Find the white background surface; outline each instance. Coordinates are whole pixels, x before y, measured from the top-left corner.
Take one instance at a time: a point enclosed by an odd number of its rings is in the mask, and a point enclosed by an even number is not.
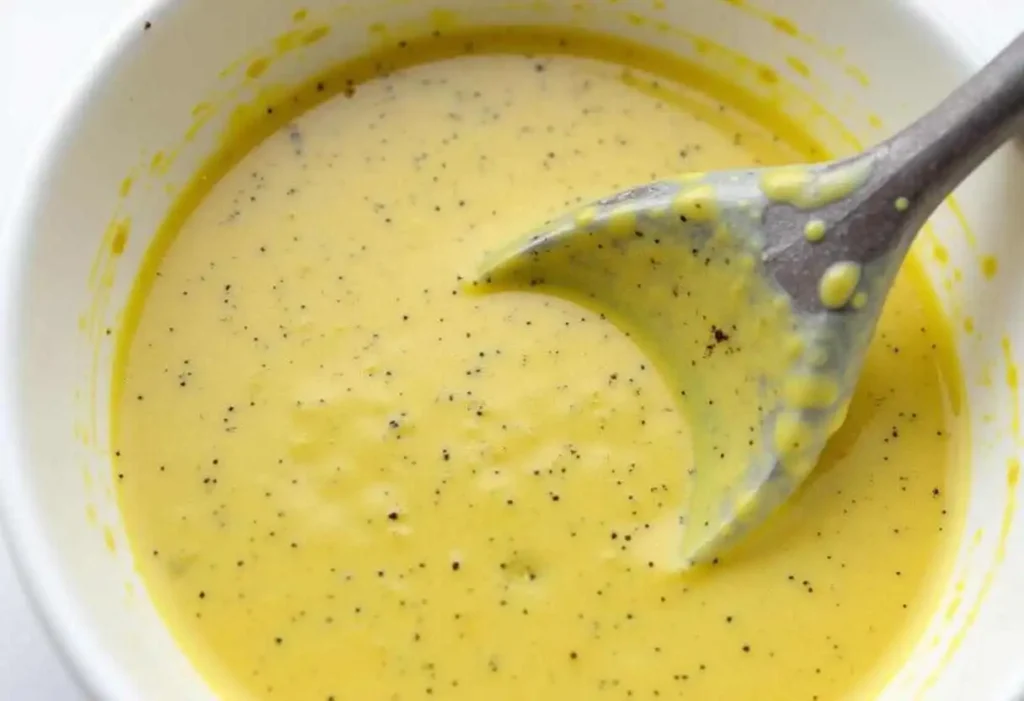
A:
[[[103,40],[121,20],[135,11],[148,0],[0,0],[0,222],[6,217],[23,168],[72,85],[81,78]],[[60,663],[19,586],[4,543],[0,539],[0,623],[4,628],[0,640],[0,701],[87,701]],[[891,0],[911,2],[942,21],[951,38],[979,60],[987,59],[1024,27],[1024,0]]]
[[[79,79],[97,47],[122,16],[131,12],[143,0],[0,0],[0,217],[5,218],[21,172],[57,107],[66,98],[70,86]],[[0,640],[0,701],[86,701],[86,696],[81,692],[58,660],[46,635],[31,611],[16,579],[5,545],[0,540],[0,625],[4,626]]]

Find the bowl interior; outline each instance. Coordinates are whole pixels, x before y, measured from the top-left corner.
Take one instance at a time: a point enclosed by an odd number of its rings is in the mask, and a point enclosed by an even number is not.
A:
[[[7,336],[2,366],[8,386],[2,404],[4,514],[23,573],[56,636],[96,696],[121,700],[183,701],[214,698],[166,633],[135,572],[116,504],[107,435],[113,341],[127,294],[151,238],[183,185],[213,151],[230,119],[254,115],[278,92],[374,45],[384,27],[392,35],[462,24],[571,24],[619,34],[664,48],[722,72],[781,107],[839,153],[874,142],[911,121],[969,74],[973,65],[939,27],[912,7],[882,0],[860,2],[777,0],[758,5],[717,0],[618,1],[398,0],[341,3],[337,0],[183,0],[164,4],[130,22],[68,112],[28,187],[5,257],[3,333]],[[960,552],[939,606],[905,667],[887,686],[884,699],[1009,699],[1021,688],[1016,655],[1024,639],[1024,552],[1016,510],[1020,412],[1015,364],[1024,345],[1024,321],[1012,312],[1012,301],[1024,294],[1024,280],[1010,274],[1024,255],[1015,227],[1024,214],[1024,156],[1012,143],[987,162],[936,215],[918,247],[954,325],[966,383],[962,404],[972,421],[970,502]],[[768,66],[779,80],[763,79]],[[263,60],[266,71],[249,70]]]

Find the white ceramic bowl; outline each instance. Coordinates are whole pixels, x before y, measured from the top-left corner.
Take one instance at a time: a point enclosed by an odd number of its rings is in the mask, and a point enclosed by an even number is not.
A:
[[[114,494],[107,440],[111,341],[105,330],[114,326],[143,253],[179,188],[213,149],[233,107],[252,100],[262,87],[298,82],[368,48],[385,24],[393,33],[445,23],[575,24],[625,34],[722,68],[736,69],[736,57],[722,51],[701,52],[692,35],[707,37],[779,72],[781,84],[751,81],[749,88],[779,101],[837,149],[850,149],[837,124],[869,143],[904,125],[970,73],[976,59],[924,11],[890,0],[772,0],[756,6],[737,0],[445,0],[175,0],[156,5],[127,24],[108,44],[104,57],[58,120],[58,127],[29,179],[0,254],[0,451],[0,491],[4,520],[21,572],[55,638],[94,697],[114,701],[189,701],[214,698],[166,632],[133,569]],[[882,698],[1009,700],[1024,690],[1024,535],[1015,507],[1020,489],[1012,478],[1012,460],[1020,455],[1019,400],[1007,368],[1024,354],[1024,315],[1015,314],[1013,301],[1024,298],[1024,249],[1018,229],[1024,218],[1024,155],[1014,144],[999,152],[957,193],[969,233],[957,211],[944,206],[922,243],[929,270],[957,327],[972,426],[970,503],[962,544],[939,606],[905,665],[887,687]],[[122,256],[110,256],[111,222],[131,218],[130,236]],[[258,78],[246,77],[246,67],[261,56],[274,58]],[[985,255],[997,256],[1000,271],[990,280],[981,273]],[[301,40],[319,25],[331,28],[325,37],[306,46]],[[950,252],[947,264],[926,253],[938,240]],[[130,194],[122,195],[122,183],[133,178]],[[1009,20],[1024,26],[1024,11]],[[961,331],[969,316],[975,331]]]

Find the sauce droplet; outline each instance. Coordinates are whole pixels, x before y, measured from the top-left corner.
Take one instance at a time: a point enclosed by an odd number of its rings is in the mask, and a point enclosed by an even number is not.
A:
[[[853,296],[860,280],[861,272],[860,265],[853,262],[845,261],[832,264],[823,274],[819,283],[819,297],[821,302],[826,308],[835,310],[841,308],[847,304]]]
[[[814,219],[807,222],[804,231],[806,239],[812,243],[821,241],[823,239],[826,232],[826,228],[825,224],[822,220]]]

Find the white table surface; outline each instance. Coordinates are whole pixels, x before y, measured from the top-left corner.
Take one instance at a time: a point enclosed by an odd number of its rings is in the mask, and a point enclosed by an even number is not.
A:
[[[68,90],[120,16],[130,11],[140,0],[0,0],[0,220],[5,219],[18,178],[56,108],[67,96]],[[51,643],[31,610],[15,576],[6,546],[0,537],[0,620],[4,628],[0,640],[0,701],[86,701],[87,697],[82,693],[56,656]]]
[[[99,45],[120,18],[148,0],[0,0],[0,222],[7,214],[14,185],[56,109],[77,77],[85,70]],[[0,536],[0,618],[4,633],[0,638],[0,701],[87,701],[57,657],[50,642],[30,608],[16,578],[5,544]],[[929,13],[941,17],[952,37],[980,60],[988,58],[1024,27],[1024,0],[901,0],[927,7]]]

